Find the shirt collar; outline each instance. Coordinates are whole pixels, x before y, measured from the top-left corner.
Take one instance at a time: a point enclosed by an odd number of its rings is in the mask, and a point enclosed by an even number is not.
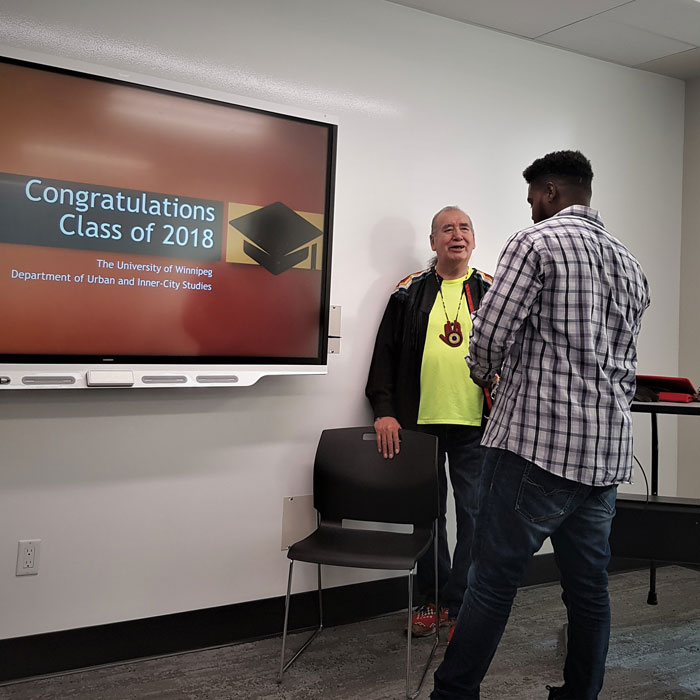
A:
[[[573,205],[563,209],[552,217],[553,218],[564,216],[576,216],[590,220],[600,226],[605,227],[598,211],[589,207],[582,205]]]

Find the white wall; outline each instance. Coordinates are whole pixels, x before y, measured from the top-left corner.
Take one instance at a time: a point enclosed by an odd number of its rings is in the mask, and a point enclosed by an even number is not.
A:
[[[474,265],[491,272],[503,243],[512,232],[530,223],[522,171],[534,158],[558,148],[581,148],[595,166],[594,201],[612,232],[632,248],[648,272],[654,297],[640,344],[640,370],[675,373],[677,356],[683,130],[683,83],[583,57],[375,0],[241,0],[225,3],[214,0],[99,3],[4,0],[0,6],[0,46],[5,54],[28,58],[38,51],[69,67],[85,63],[227,92],[331,116],[339,123],[332,303],[343,307],[343,348],[326,377],[267,378],[254,387],[225,390],[166,390],[0,393],[0,637],[17,636],[278,596],[285,588],[286,560],[280,546],[282,497],[310,493],[312,455],[322,427],[368,423],[371,418],[362,393],[375,330],[388,293],[397,279],[423,266],[428,256],[427,231],[431,215],[446,203],[459,203],[471,213],[478,231]],[[17,540],[42,538],[40,573],[35,577],[14,577]],[[661,435],[669,467],[662,477],[662,489],[675,493],[675,424],[667,425]],[[326,576],[330,586],[362,579],[362,575],[335,570]],[[640,421],[640,451],[647,454],[647,421]],[[299,574],[299,589],[313,587],[311,572]]]
[[[681,258],[680,338],[679,373],[692,379],[696,387],[700,380],[700,319],[698,313],[698,301],[700,297],[700,277],[698,273],[700,262],[700,199],[698,195],[700,188],[700,79],[687,82],[686,91],[685,122],[685,148],[683,194],[683,214]],[[700,436],[696,417],[679,418],[678,435],[678,495],[690,498],[700,498],[700,471],[698,460],[700,449]]]

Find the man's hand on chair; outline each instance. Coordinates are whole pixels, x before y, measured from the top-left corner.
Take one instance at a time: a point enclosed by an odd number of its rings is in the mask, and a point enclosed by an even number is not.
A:
[[[393,458],[395,454],[398,454],[400,450],[399,437],[399,431],[401,427],[398,421],[393,416],[386,416],[375,419],[374,426],[377,437],[377,443],[378,451],[383,454],[384,458]]]

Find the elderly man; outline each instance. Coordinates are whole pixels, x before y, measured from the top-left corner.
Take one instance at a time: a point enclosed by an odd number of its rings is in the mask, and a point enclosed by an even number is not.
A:
[[[617,485],[632,479],[632,424],[630,406],[635,390],[636,346],[642,316],[650,301],[647,281],[640,265],[627,248],[607,232],[597,211],[590,208],[592,172],[590,163],[579,151],[559,151],[534,161],[524,172],[534,225],[511,236],[501,254],[493,285],[475,316],[467,361],[476,382],[487,385],[500,373],[499,388],[483,441],[485,451],[474,545],[467,591],[445,659],[436,672],[432,700],[479,700],[481,683],[502,636],[519,583],[532,556],[551,537],[568,616],[568,644],[563,687],[548,687],[550,700],[596,700],[603,683],[610,628],[607,566],[610,556],[608,540],[615,507]]]
[[[389,460],[399,451],[399,428],[420,429],[438,437],[440,497],[440,524],[438,532],[438,584],[441,603],[439,615],[429,600],[434,600],[434,552],[432,548],[418,562],[417,582],[418,598],[424,600],[412,617],[412,633],[418,636],[430,635],[436,624],[448,624],[456,619],[464,593],[469,565],[482,453],[480,446],[485,399],[483,390],[471,381],[464,359],[467,353],[472,314],[489,287],[492,278],[468,266],[475,245],[475,238],[471,218],[455,205],[440,210],[431,221],[430,244],[436,256],[428,269],[413,274],[400,281],[390,298],[378,331],[366,391],[374,412],[378,450]],[[456,507],[457,542],[451,562],[446,533],[447,480],[445,469],[447,461]]]

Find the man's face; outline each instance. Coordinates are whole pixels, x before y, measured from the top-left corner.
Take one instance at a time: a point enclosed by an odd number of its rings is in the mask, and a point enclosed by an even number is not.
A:
[[[528,187],[528,192],[527,201],[531,207],[531,217],[533,222],[537,223],[552,216],[555,212],[550,212],[550,204],[548,196],[548,190],[546,185],[538,186],[531,183]]]
[[[430,235],[431,248],[436,253],[438,265],[442,265],[468,262],[475,247],[475,239],[471,219],[464,212],[457,210],[448,210],[440,215],[437,219],[434,232]]]

